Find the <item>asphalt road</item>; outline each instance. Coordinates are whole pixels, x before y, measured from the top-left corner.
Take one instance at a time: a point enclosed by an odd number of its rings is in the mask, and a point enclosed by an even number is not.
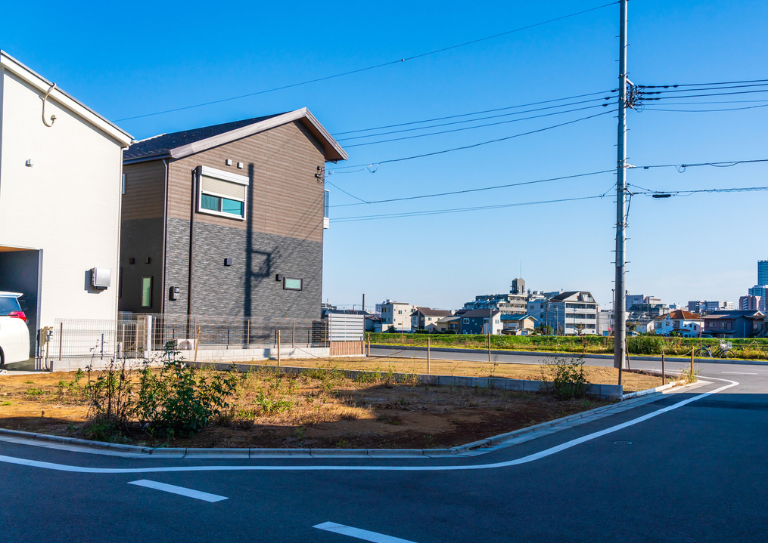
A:
[[[254,459],[248,460],[136,459],[71,452],[0,441],[0,538],[4,542],[134,542],[388,542],[603,541],[642,542],[765,541],[768,524],[768,462],[764,456],[768,446],[768,367],[706,364],[701,375],[712,383],[681,393],[664,395],[658,401],[482,456],[444,459]],[[214,495],[180,495],[156,488],[156,482]]]

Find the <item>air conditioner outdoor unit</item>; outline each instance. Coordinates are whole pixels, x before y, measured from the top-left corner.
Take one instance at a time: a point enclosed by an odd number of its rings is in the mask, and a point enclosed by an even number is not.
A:
[[[101,268],[95,267],[90,270],[91,276],[91,286],[96,289],[108,289],[111,285],[111,268]]]
[[[176,349],[181,350],[195,350],[195,338],[187,338],[185,339],[176,339]]]

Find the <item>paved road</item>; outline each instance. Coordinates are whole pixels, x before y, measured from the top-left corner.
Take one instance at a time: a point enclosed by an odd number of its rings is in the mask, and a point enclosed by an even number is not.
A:
[[[552,355],[548,353],[503,353],[492,350],[491,359],[499,363],[530,364],[540,364]],[[431,349],[430,355],[433,360],[459,360],[481,362],[488,362],[488,351],[441,350]],[[371,356],[391,357],[409,359],[426,359],[427,355],[426,350],[416,349],[405,349],[401,347],[371,347]],[[695,363],[698,368],[707,368],[724,365],[745,368],[764,368],[768,371],[768,362],[754,362],[734,360],[722,360],[706,358],[696,358]],[[630,365],[632,369],[654,369],[661,370],[661,358],[647,358],[630,356]],[[586,357],[585,361],[586,365],[606,367],[613,367],[613,358],[598,358]],[[666,360],[665,367],[673,370],[687,368],[691,365],[689,359],[681,360]],[[562,356],[578,356],[564,352]],[[757,371],[751,369],[743,371]]]
[[[471,458],[431,459],[334,459],[186,460],[135,459],[62,451],[0,441],[0,538],[5,542],[214,542],[306,542],[352,543],[369,540],[388,542],[603,541],[642,542],[765,541],[768,522],[768,462],[764,456],[768,446],[768,368],[711,364],[701,372],[712,383],[683,393],[665,395],[655,402],[504,449]],[[157,483],[182,487],[175,492],[203,492],[194,496],[172,493]],[[22,465],[29,460],[57,465]],[[370,532],[400,539],[374,538]],[[708,397],[701,394],[730,387]],[[199,466],[208,471],[189,471]]]

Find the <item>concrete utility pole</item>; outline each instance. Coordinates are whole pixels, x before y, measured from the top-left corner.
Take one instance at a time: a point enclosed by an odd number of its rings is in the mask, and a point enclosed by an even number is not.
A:
[[[614,335],[614,366],[621,369],[625,368],[626,352],[626,325],[625,314],[626,310],[625,295],[626,290],[625,283],[626,207],[626,124],[627,88],[627,0],[620,0],[620,41],[619,74],[618,127],[617,162],[617,212],[615,266]]]

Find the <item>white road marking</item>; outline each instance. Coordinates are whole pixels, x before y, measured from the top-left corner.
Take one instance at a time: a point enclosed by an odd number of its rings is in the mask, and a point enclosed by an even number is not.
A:
[[[184,496],[212,503],[229,499],[226,497],[177,486],[149,480],[136,480],[128,483],[134,485],[149,488],[166,492]]]
[[[312,527],[319,529],[375,543],[415,543],[411,541],[361,529],[330,522],[325,522]]]
[[[758,373],[757,372],[753,373],[739,372],[722,372],[722,374],[727,374],[746,375],[758,375]]]
[[[464,465],[420,466],[338,466],[334,465],[318,466],[309,465],[287,466],[194,466],[131,468],[97,468],[66,465],[0,455],[0,462],[66,472],[98,474],[124,474],[147,473],[229,471],[419,471],[452,471],[494,469],[524,464],[550,456],[581,444],[632,426],[666,413],[738,385],[738,382],[711,377],[705,378],[732,383],[716,389],[681,401],[669,406],[606,429],[598,431],[521,458],[497,463]]]

